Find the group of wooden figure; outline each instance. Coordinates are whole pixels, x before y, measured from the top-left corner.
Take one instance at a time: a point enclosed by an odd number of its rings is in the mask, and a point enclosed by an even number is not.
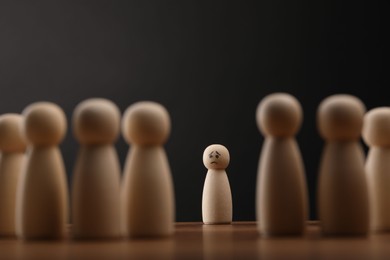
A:
[[[0,237],[17,237],[21,239],[61,239],[67,235],[67,224],[71,222],[71,235],[76,239],[102,239],[170,236],[174,232],[175,208],[173,185],[169,163],[163,146],[169,136],[171,125],[168,111],[159,103],[147,101],[137,102],[128,107],[122,118],[118,107],[110,100],[99,98],[83,100],[74,110],[72,120],[73,132],[80,145],[72,178],[71,203],[68,202],[68,190],[64,165],[58,146],[65,136],[67,125],[65,114],[58,105],[48,102],[37,102],[27,106],[21,114],[4,114],[0,116]],[[370,231],[390,231],[390,142],[390,108],[382,107],[367,112],[362,101],[351,95],[332,95],[322,101],[318,109],[318,126],[320,135],[326,140],[320,167],[318,189],[318,214],[323,235],[366,235]],[[273,93],[263,98],[257,108],[256,119],[264,140],[259,162],[257,182],[256,207],[257,224],[259,233],[265,236],[304,235],[308,215],[308,197],[303,163],[295,136],[302,123],[302,109],[297,99],[288,93]],[[227,148],[219,144],[214,144],[205,148],[202,161],[208,170],[204,185],[202,203],[202,216],[204,224],[230,224],[232,220],[232,196],[226,171],[230,158]],[[121,169],[114,145],[121,128],[124,139],[131,145],[121,178]],[[361,135],[370,148],[367,159],[359,141]]]
[[[328,236],[364,236],[372,232],[390,232],[390,107],[378,107],[367,112],[364,103],[354,95],[338,94],[325,98],[320,104],[317,111],[317,123],[319,132],[325,143],[319,169],[317,211],[322,234]],[[286,93],[275,93],[267,96],[259,103],[256,114],[256,118],[259,129],[264,136],[264,141],[259,161],[256,191],[256,213],[258,232],[264,236],[304,235],[308,216],[308,198],[303,161],[295,137],[301,125],[302,119],[302,109],[297,99]],[[216,178],[207,176],[203,197],[203,217],[209,223],[228,223],[231,219],[232,206],[229,187],[221,188],[216,192],[211,188],[205,189],[208,178]],[[369,148],[367,158],[360,142],[361,136]],[[221,177],[219,183],[227,183]]]
[[[25,108],[21,115],[15,114],[5,114],[0,116],[0,148],[1,152],[0,171],[0,236],[15,237],[26,240],[41,239],[60,239],[68,236],[68,223],[71,222],[71,236],[76,239],[110,239],[128,237],[158,237],[172,234],[174,225],[174,200],[173,187],[169,165],[163,145],[170,133],[170,119],[167,110],[160,104],[147,101],[137,102],[128,108],[122,117],[122,129],[125,140],[131,145],[122,176],[119,160],[113,144],[119,135],[121,124],[121,115],[117,106],[111,100],[94,98],[85,100],[75,108],[72,119],[74,136],[80,144],[72,178],[71,204],[68,200],[68,190],[64,165],[61,153],[58,146],[64,137],[67,127],[66,116],[59,106],[50,102],[40,102],[34,103]]]

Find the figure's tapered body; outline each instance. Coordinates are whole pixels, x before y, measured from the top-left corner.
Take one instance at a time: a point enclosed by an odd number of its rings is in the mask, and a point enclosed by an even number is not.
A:
[[[2,154],[0,161],[0,237],[4,236],[8,237],[10,236],[12,237],[16,235],[15,226],[15,211],[17,187],[20,179],[21,172],[25,159],[24,154],[20,153],[9,153],[7,154]]]
[[[319,218],[321,222],[323,233],[327,235],[363,235],[367,233],[369,221],[368,196],[368,192],[366,178],[364,168],[364,154],[362,148],[359,143],[352,141],[350,142],[330,142],[325,145],[321,161],[319,176],[318,198],[319,212]]]
[[[95,239],[100,238],[117,238],[123,235],[122,225],[120,217],[120,167],[119,162],[115,148],[111,145],[83,145],[80,149],[73,176],[72,195],[72,216],[73,224],[72,228],[74,237],[84,239],[91,238]]]
[[[231,192],[229,183],[226,172],[223,170],[209,170],[207,173],[203,189],[202,202],[202,219],[205,224],[227,224],[232,222],[232,203]]]
[[[366,164],[367,181],[369,190],[371,221],[370,227],[372,231],[383,232],[390,232],[390,148],[372,147],[368,153]]]
[[[51,146],[49,147],[30,147],[27,153],[26,167],[22,174],[18,191],[19,218],[17,219],[20,231],[21,238],[28,239],[42,239],[61,238],[65,236],[66,228],[66,224],[68,220],[68,202],[65,170],[61,154],[57,146]]]
[[[291,138],[266,138],[263,147],[259,164],[257,197],[258,199],[257,210],[257,214],[259,221],[259,230],[266,235],[296,235],[303,234],[308,216],[307,207],[308,207],[306,182],[303,164],[299,148],[295,140]]]
[[[145,147],[133,146],[129,152],[124,172],[123,187],[124,208],[126,217],[125,221],[128,233],[130,237],[166,236],[173,233],[174,211],[174,207],[173,188],[170,169],[165,152],[162,147]]]

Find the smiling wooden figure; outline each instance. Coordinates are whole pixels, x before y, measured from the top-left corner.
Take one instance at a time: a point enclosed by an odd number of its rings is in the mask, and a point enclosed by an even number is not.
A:
[[[223,145],[213,144],[206,148],[203,154],[203,163],[208,170],[204,185],[202,203],[202,216],[204,224],[230,224],[232,221],[232,197],[228,178],[225,170],[229,164],[230,158],[229,151]]]

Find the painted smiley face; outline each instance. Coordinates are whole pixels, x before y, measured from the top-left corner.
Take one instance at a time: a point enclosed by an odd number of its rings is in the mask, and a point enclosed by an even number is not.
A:
[[[203,162],[206,168],[209,169],[225,169],[228,165],[230,160],[230,156],[228,150],[223,145],[215,144],[207,147],[204,152],[203,157]]]

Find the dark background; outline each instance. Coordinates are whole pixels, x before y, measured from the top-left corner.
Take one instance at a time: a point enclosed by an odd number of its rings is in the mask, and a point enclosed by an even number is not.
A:
[[[304,109],[304,122],[297,137],[304,159],[311,203],[311,218],[315,218],[315,196],[318,164],[323,144],[316,129],[315,113],[319,102],[330,94],[347,93],[355,95],[362,99],[368,109],[389,104],[390,98],[387,94],[389,83],[388,71],[385,66],[388,62],[388,5],[373,1],[357,1],[349,3],[326,1],[279,1],[275,0],[257,1],[106,1],[0,1],[0,113],[20,112],[30,103],[43,100],[55,102],[63,108],[70,120],[73,109],[82,100],[92,97],[103,97],[113,100],[123,112],[130,104],[142,100],[153,100],[161,103],[169,110],[172,121],[172,132],[166,147],[175,184],[177,221],[201,221],[201,196],[206,170],[202,163],[202,151],[211,143],[223,143],[231,152],[231,164],[227,170],[233,195],[234,220],[255,220],[255,188],[258,159],[263,139],[255,125],[255,111],[258,103],[266,94],[282,91],[290,93],[298,98]],[[61,146],[70,182],[77,146],[70,128]],[[116,144],[122,165],[128,148],[121,137]]]

